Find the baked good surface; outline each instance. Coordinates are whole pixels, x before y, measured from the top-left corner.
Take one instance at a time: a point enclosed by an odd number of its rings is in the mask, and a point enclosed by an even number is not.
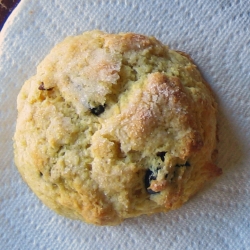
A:
[[[190,57],[183,52],[173,51],[154,38],[132,33],[109,34],[101,31],[90,31],[74,37],[69,37],[54,47],[50,53],[40,64],[37,69],[37,74],[25,82],[18,96],[17,102],[18,116],[14,141],[15,163],[23,178],[40,199],[48,206],[62,215],[98,225],[115,225],[121,223],[124,219],[141,215],[167,211],[178,208],[200,189],[208,180],[221,174],[222,170],[215,165],[217,136],[217,124],[216,120],[217,106],[210,88],[203,78]]]

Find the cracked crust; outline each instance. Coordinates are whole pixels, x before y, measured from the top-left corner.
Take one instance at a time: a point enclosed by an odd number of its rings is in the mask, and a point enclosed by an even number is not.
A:
[[[23,178],[42,201],[51,208],[64,216],[99,225],[115,225],[127,218],[174,209],[179,207],[198,191],[203,184],[212,178],[221,174],[221,169],[214,164],[216,152],[216,117],[217,107],[211,91],[189,56],[184,53],[171,50],[154,38],[131,33],[109,34],[99,31],[91,31],[75,37],[69,37],[55,47],[37,68],[37,74],[26,82],[19,93],[17,102],[18,114],[16,130],[14,138],[15,162]],[[145,180],[147,170],[151,179]]]

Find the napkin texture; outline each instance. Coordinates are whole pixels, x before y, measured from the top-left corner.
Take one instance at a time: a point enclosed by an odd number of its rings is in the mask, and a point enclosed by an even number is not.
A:
[[[109,0],[56,0],[48,1],[22,0],[5,25],[0,35],[0,138],[1,142],[0,161],[0,249],[250,249],[250,103],[250,4],[245,0],[187,0],[159,1]],[[154,36],[173,49],[185,51],[191,55],[214,91],[219,105],[219,135],[220,139],[218,164],[225,173],[205,188],[180,209],[168,213],[129,219],[119,226],[113,227],[99,227],[61,217],[42,204],[22,180],[13,161],[12,138],[15,130],[16,110],[16,97],[24,81],[36,73],[36,67],[54,45],[67,36],[79,34],[91,29],[99,29],[109,32],[125,32],[130,31]]]

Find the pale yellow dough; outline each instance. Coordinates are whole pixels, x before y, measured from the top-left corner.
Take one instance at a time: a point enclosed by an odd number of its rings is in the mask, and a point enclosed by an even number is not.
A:
[[[69,37],[55,47],[37,68],[37,74],[26,82],[19,93],[17,102],[18,116],[14,140],[15,162],[24,180],[43,202],[58,213],[68,217],[99,225],[115,225],[121,223],[126,218],[166,211],[178,208],[194,194],[210,179],[221,174],[221,169],[214,164],[216,153],[217,124],[216,120],[217,106],[211,91],[189,56],[183,53],[171,50],[153,37],[130,33],[110,34],[99,31],[90,31],[74,37]],[[151,179],[146,179],[149,173]]]

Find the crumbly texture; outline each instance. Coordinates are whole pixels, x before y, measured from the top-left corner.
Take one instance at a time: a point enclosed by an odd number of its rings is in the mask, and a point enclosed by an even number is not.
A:
[[[221,169],[215,165],[217,134],[216,116],[217,106],[210,88],[204,80],[190,57],[184,53],[171,50],[153,37],[130,33],[110,34],[99,31],[90,31],[74,37],[69,37],[55,47],[37,68],[37,74],[26,82],[19,93],[17,102],[18,116],[14,141],[15,162],[23,178],[40,199],[48,206],[64,216],[99,225],[115,225],[121,223],[124,219],[141,215],[167,211],[178,208],[200,189],[208,180],[221,174]]]

